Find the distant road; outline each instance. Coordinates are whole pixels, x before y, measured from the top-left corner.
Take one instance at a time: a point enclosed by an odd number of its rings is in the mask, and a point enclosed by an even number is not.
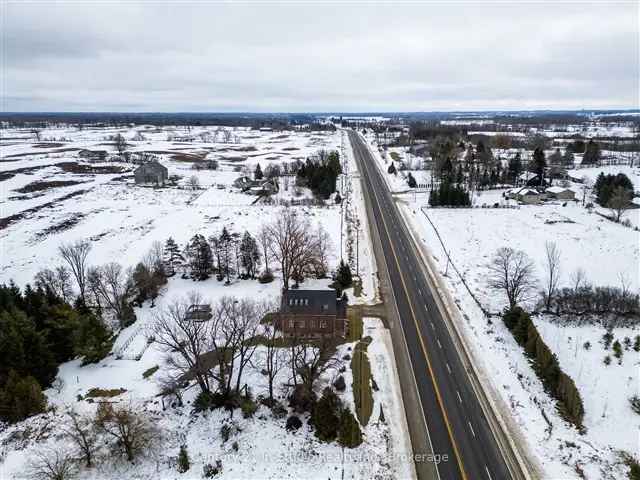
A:
[[[503,457],[503,450],[507,450],[504,438],[496,438],[481,407],[463,360],[443,316],[434,299],[435,288],[425,273],[424,266],[401,216],[367,146],[357,133],[349,130],[349,137],[368,199],[367,204],[370,222],[374,222],[379,236],[406,343],[430,440],[435,453],[448,455],[449,461],[438,464],[435,479],[501,480],[525,478],[507,451],[507,458]],[[510,462],[511,472],[506,462]]]

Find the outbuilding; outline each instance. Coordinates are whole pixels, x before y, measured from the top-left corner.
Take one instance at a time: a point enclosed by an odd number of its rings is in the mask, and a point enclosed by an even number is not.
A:
[[[134,172],[135,183],[141,185],[158,185],[163,186],[167,182],[168,176],[168,169],[156,161],[152,161],[140,165]]]

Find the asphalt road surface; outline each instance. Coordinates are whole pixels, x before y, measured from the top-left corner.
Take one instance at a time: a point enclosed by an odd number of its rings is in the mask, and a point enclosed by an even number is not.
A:
[[[440,479],[505,480],[512,477],[474,391],[444,319],[434,300],[432,287],[421,265],[422,260],[415,250],[411,237],[369,150],[357,133],[348,131],[364,187],[369,193],[372,212],[379,234],[396,303],[403,329],[430,440],[434,453],[448,456],[448,461],[439,463],[437,473]]]

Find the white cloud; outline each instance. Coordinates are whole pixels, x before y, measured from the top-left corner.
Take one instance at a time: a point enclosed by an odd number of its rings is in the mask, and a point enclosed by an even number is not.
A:
[[[638,108],[639,87],[638,4],[544,4],[526,5],[453,3],[449,6],[430,4],[283,4],[151,3],[5,3],[2,28],[4,104],[6,110],[213,111],[402,111],[509,108]]]

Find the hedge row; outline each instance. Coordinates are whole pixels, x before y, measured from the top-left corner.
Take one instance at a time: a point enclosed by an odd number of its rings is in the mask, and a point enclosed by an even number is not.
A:
[[[553,398],[557,400],[560,413],[580,430],[584,429],[582,424],[584,413],[583,403],[574,381],[561,370],[557,358],[544,342],[529,314],[521,308],[517,306],[503,313],[503,321],[512,334],[517,343],[524,348],[526,355],[532,359],[534,370],[542,382],[545,389]]]

